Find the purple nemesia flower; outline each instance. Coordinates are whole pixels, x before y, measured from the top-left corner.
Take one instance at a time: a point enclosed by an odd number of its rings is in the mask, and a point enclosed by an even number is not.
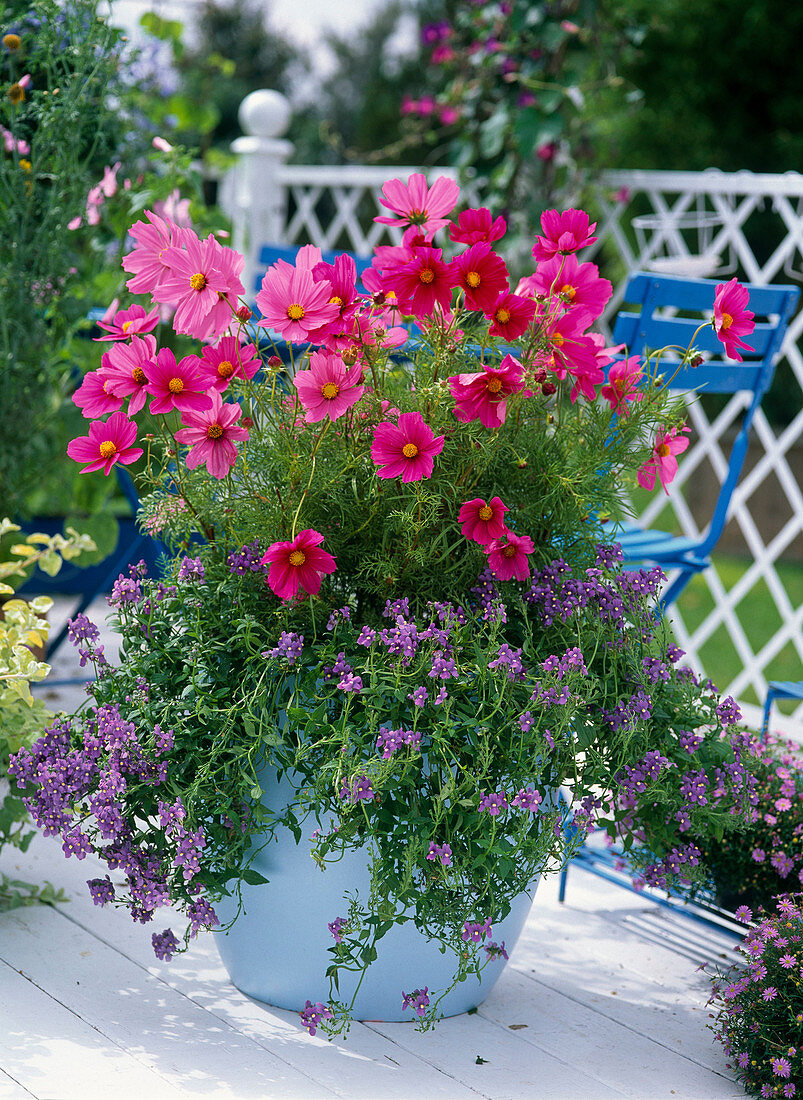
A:
[[[723,725],[734,724],[742,720],[742,715],[736,702],[730,695],[716,707],[716,712]]]
[[[73,618],[68,620],[68,638],[71,644],[78,645],[82,641],[86,641],[90,643],[97,641],[100,635],[99,628],[84,614],[80,613]]]
[[[363,682],[361,677],[350,671],[345,673],[337,683],[337,688],[344,691],[357,694],[363,690]]]
[[[492,932],[492,928],[490,918],[487,918],[485,922],[473,922],[465,921],[462,933],[462,939],[467,942],[479,943],[487,937],[490,939]]]
[[[487,811],[492,816],[498,816],[501,810],[507,808],[508,804],[505,793],[500,791],[489,794],[482,792],[478,807],[479,812]]]
[[[192,558],[186,557],[182,559],[177,576],[179,581],[196,581],[203,584],[205,578],[205,570],[200,558]]]
[[[372,801],[377,797],[367,776],[363,775],[353,781],[351,789],[346,782],[343,783],[339,792],[339,797],[354,804],[360,801]]]
[[[377,635],[377,631],[367,626],[363,626],[356,640],[357,644],[369,648],[375,640]]]
[[[141,584],[139,580],[120,574],[113,584],[112,591],[108,599],[109,605],[114,607],[126,604],[140,603],[142,596]]]
[[[299,1014],[303,1025],[308,1031],[311,1036],[315,1035],[318,1027],[323,1019],[332,1019],[333,1015],[332,1011],[321,1002],[313,1003],[307,999],[304,1008]]]
[[[517,808],[525,810],[531,813],[537,812],[542,801],[542,795],[531,786],[519,790],[511,802],[511,806]]]
[[[443,867],[452,865],[452,851],[451,846],[447,843],[438,846],[435,842],[430,842],[430,847],[426,859],[432,861],[439,859]]]
[[[351,612],[349,606],[345,606],[334,610],[331,614],[327,622],[326,629],[328,631],[332,631],[340,620],[346,621],[350,621]]]
[[[415,706],[419,707],[423,707],[428,697],[428,692],[427,688],[423,686],[418,686],[413,692],[408,694],[407,698],[414,703]]]
[[[421,1017],[425,1016],[425,1011],[430,1002],[428,994],[428,987],[423,987],[423,989],[417,989],[410,993],[405,993],[402,989],[402,996],[403,1000],[402,1009],[411,1008]]]
[[[212,906],[204,898],[198,898],[189,906],[187,911],[191,926],[191,938],[196,936],[198,932],[201,928],[210,928],[219,926],[220,922]]]
[[[347,924],[346,918],[338,917],[334,921],[329,922],[327,926],[336,943],[342,943],[342,932]]]
[[[245,545],[238,551],[231,552],[227,557],[227,566],[232,574],[243,576],[249,573],[260,573],[267,574],[270,567],[269,563],[263,563],[262,559],[264,554],[259,545],[259,538],[250,543]]]
[[[295,664],[302,652],[304,641],[304,636],[293,632],[282,631],[276,647],[263,653],[263,657],[274,659],[285,658],[291,666]]]
[[[393,730],[382,727],[379,732],[376,743],[376,748],[382,751],[382,759],[389,759],[401,746],[406,744],[415,750],[420,750],[421,736],[421,731],[397,729]]]
[[[498,959],[503,958],[508,961],[509,957],[505,947],[505,941],[503,941],[499,944],[492,942],[484,946],[484,950],[485,950],[489,959]]]
[[[112,902],[115,896],[114,886],[107,874],[103,879],[97,879],[87,880],[87,885],[94,905],[102,907]]]
[[[158,802],[159,821],[160,827],[166,830],[169,834],[179,828],[186,817],[186,811],[183,805],[181,798],[178,796],[172,804],[162,801]]]
[[[154,952],[157,958],[163,961],[169,961],[178,948],[179,942],[173,933],[170,929],[166,929],[161,933],[153,933],[152,938],[152,944]]]

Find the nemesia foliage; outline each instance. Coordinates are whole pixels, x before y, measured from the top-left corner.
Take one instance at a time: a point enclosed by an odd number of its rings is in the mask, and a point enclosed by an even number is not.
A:
[[[174,326],[208,341],[200,353],[177,360],[148,334],[114,342],[92,401],[105,392],[124,402],[70,446],[76,458],[106,471],[131,453],[138,418],[145,452],[143,525],[172,551],[165,578],[120,577],[113,594],[126,654],[119,669],[107,666],[84,619],[72,626],[84,660],[96,662],[95,706],[83,717],[58,724],[13,765],[34,816],[74,856],[94,850],[125,879],[90,884],[95,901],[128,903],[135,920],[151,921],[162,904],[177,903],[191,920],[189,934],[215,923],[214,900],[256,879],[248,867],[251,838],[270,825],[258,797],[260,768],[279,767],[298,793],[279,823],[300,835],[307,817],[333,814],[338,825],[318,838],[320,863],[371,841],[371,897],[344,899],[344,913],[321,914],[334,939],[331,1002],[307,1002],[302,1017],[310,1030],[342,1030],[351,1011],[339,977],[369,966],[377,941],[394,922],[409,919],[455,952],[455,982],[507,956],[492,929],[564,845],[555,789],[569,784],[579,837],[596,824],[629,841],[637,832],[653,883],[694,876],[699,854],[674,815],[708,772],[718,794],[689,816],[699,833],[735,826],[750,792],[749,743],[727,736],[736,711],[683,670],[653,607],[661,572],[625,573],[611,536],[629,483],[652,472],[666,487],[674,471],[661,450],[665,440],[686,441],[657,359],[627,358],[605,378],[620,352],[589,331],[607,295],[591,264],[565,264],[594,234],[583,211],[546,212],[537,245],[552,281],[511,289],[494,246],[504,225],[488,211],[464,212],[455,223],[456,184],[390,180],[382,193],[403,244],[378,248],[360,289],[353,263],[324,264],[315,247],[269,269],[255,300],[261,317],[235,298],[241,256],[147,211],[125,265],[137,288],[177,307]],[[399,997],[428,1028],[444,994],[413,973]],[[173,931],[154,932],[154,950],[166,959],[180,946]],[[435,240],[457,225],[451,239],[466,246],[452,259]],[[689,729],[703,732],[692,761],[681,739]]]

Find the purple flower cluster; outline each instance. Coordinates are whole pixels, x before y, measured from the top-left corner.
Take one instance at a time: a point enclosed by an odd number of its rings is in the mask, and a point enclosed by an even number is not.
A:
[[[402,989],[402,999],[403,997],[402,1009],[412,1008],[420,1018],[425,1015],[426,1008],[430,1003],[430,999],[428,995],[428,987],[423,987],[423,989],[416,989],[410,993],[405,993]]]
[[[643,630],[651,634],[650,615],[644,606],[644,598],[656,595],[665,576],[659,567],[648,570],[618,573],[608,579],[599,568],[587,569],[585,579],[573,578],[568,563],[558,558],[548,566],[534,572],[529,589],[523,596],[535,609],[545,627],[559,621],[565,623],[578,613],[587,611],[625,631],[628,620],[633,619],[641,624]]]
[[[488,669],[506,668],[509,680],[522,680],[527,677],[521,659],[522,648],[514,648],[506,643],[501,643],[496,658],[488,663]]]
[[[361,775],[352,782],[350,786],[347,782],[343,783],[339,792],[340,799],[355,804],[360,801],[372,801],[379,796],[375,794],[370,780],[367,776]]]
[[[306,1000],[304,1009],[299,1014],[303,1025],[308,1031],[311,1036],[315,1035],[318,1027],[323,1019],[333,1019],[333,1012],[321,1002],[312,1003],[311,1001]]]
[[[68,620],[68,639],[72,645],[78,645],[83,641],[91,643],[98,641],[100,634],[98,627],[84,614],[80,613],[74,618]]]
[[[438,845],[433,840],[430,844],[429,851],[426,858],[431,861],[440,860],[442,866],[451,866],[452,862],[452,850],[450,844],[446,843],[442,845]]]
[[[462,937],[463,941],[476,943],[480,943],[486,936],[490,939],[492,932],[491,920],[488,918],[483,922],[473,922],[465,921],[463,926]]]
[[[203,583],[205,579],[205,570],[200,558],[194,558],[184,557],[181,562],[177,576],[179,581],[189,581]]]
[[[277,646],[263,653],[264,657],[274,659],[286,658],[290,666],[294,665],[303,652],[304,636],[298,633],[282,631],[279,638]]]
[[[382,750],[382,759],[388,759],[399,749],[406,744],[414,750],[420,750],[421,736],[421,731],[398,729],[388,729],[383,727],[380,731],[376,743],[377,750]]]
[[[621,699],[613,710],[603,712],[603,717],[613,731],[637,729],[639,723],[648,720],[652,714],[652,700],[642,689],[638,689],[628,700]]]
[[[519,790],[510,803],[511,807],[524,810],[533,813],[538,811],[542,800],[542,796],[540,792],[536,790],[531,786]]]
[[[338,944],[342,942],[342,934],[347,925],[347,919],[342,917],[338,917],[327,925],[329,931]]]
[[[433,653],[432,662],[432,666],[428,676],[431,678],[438,678],[445,681],[451,678],[458,678],[459,673],[453,657],[446,655],[443,651],[437,650]]]
[[[351,613],[349,606],[345,606],[334,610],[330,615],[326,627],[326,631],[333,631],[338,622],[342,621],[346,622],[350,621]]]
[[[478,808],[479,812],[487,811],[491,816],[498,816],[501,810],[508,808],[508,802],[505,793],[502,791],[486,794],[482,792],[479,802]]]
[[[258,538],[249,543],[244,545],[240,550],[229,553],[227,557],[227,565],[231,573],[239,576],[243,576],[249,573],[260,573],[267,574],[270,565],[262,563],[263,552],[260,548]]]
[[[505,940],[498,944],[493,942],[483,946],[489,960],[505,958],[503,959],[508,960],[509,956],[505,947]]]

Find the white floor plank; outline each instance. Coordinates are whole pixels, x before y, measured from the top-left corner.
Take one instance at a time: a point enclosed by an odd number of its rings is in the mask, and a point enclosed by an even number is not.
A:
[[[6,1073],[0,1069],[0,1100],[35,1100],[34,1094],[25,1088]]]

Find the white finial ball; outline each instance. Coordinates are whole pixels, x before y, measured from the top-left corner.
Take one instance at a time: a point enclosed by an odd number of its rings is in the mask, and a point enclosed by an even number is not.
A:
[[[291,105],[284,95],[274,90],[260,89],[249,94],[240,104],[238,116],[241,127],[246,134],[263,138],[279,138],[287,129],[291,115]]]

